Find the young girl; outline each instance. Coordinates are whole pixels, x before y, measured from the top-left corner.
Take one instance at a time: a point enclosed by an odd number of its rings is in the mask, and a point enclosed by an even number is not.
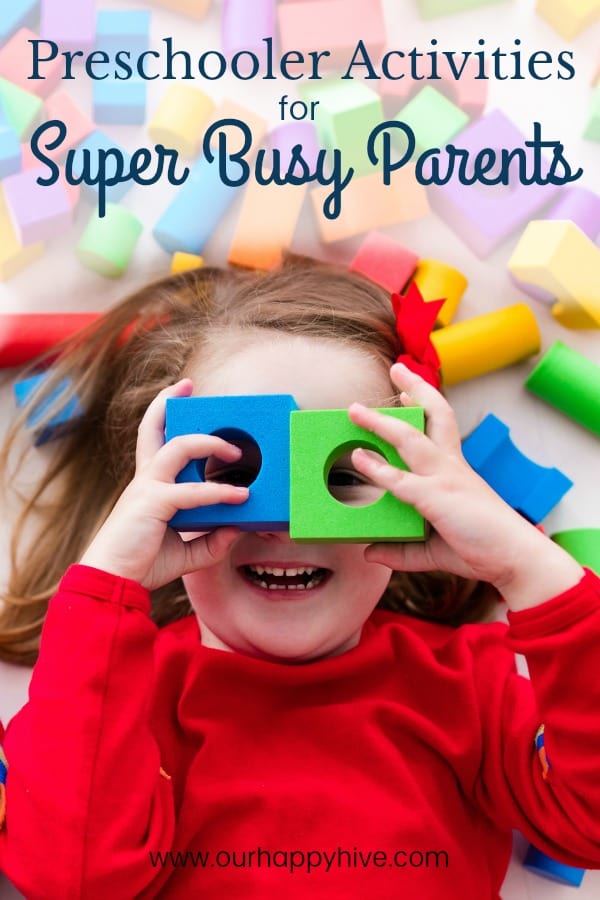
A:
[[[87,412],[74,433],[64,439],[17,527],[17,537],[34,513],[40,516],[38,536],[14,564],[1,622],[3,657],[26,662],[36,657],[40,625],[46,617],[28,702],[5,732],[6,816],[0,835],[0,866],[30,900],[130,900],[135,897],[270,898],[499,898],[515,827],[546,853],[574,866],[600,867],[600,693],[596,671],[600,632],[599,580],[508,507],[465,463],[452,410],[434,387],[404,365],[391,365],[400,356],[435,382],[430,353],[410,361],[411,335],[398,336],[389,295],[365,279],[327,266],[294,261],[281,271],[262,275],[202,269],[147,287],[109,313],[102,325],[72,343],[54,366],[57,381],[68,375]],[[240,447],[212,435],[189,435],[164,443],[165,400],[192,395],[292,394],[301,409],[348,407],[351,420],[394,445],[411,470],[403,472],[359,449],[332,470],[329,487],[342,502],[365,502],[380,488],[415,506],[432,525],[431,537],[423,544],[295,544],[285,532],[244,532],[226,527],[205,535],[178,535],[166,525],[176,510],[220,502],[245,503],[254,471]],[[400,402],[425,407],[427,434],[371,409]],[[494,590],[500,591],[509,607],[509,623],[453,625],[479,617]],[[209,457],[211,478],[201,485],[175,483],[176,475],[190,460]],[[526,654],[532,682],[515,674],[513,651]]]

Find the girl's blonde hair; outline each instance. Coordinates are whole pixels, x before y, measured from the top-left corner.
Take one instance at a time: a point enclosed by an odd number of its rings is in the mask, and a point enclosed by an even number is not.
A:
[[[86,413],[73,430],[57,442],[50,465],[23,503],[11,539],[11,572],[0,608],[0,658],[28,665],[36,661],[41,629],[49,600],[68,565],[76,562],[134,474],[137,427],[146,408],[160,389],[178,380],[191,359],[201,358],[203,350],[218,349],[218,335],[262,329],[338,340],[362,349],[386,366],[401,353],[388,293],[366,278],[334,266],[289,256],[281,269],[265,274],[202,267],[149,284],[117,305],[92,326],[53,351],[51,375],[43,390],[47,396],[68,378],[69,390],[60,400],[76,394]],[[491,598],[488,586],[441,573],[394,573],[379,606],[452,624],[479,619]],[[180,579],[153,592],[152,617],[161,626],[192,612]],[[11,427],[0,456],[0,464],[6,473],[29,410],[25,409]],[[28,451],[17,462],[17,472]]]

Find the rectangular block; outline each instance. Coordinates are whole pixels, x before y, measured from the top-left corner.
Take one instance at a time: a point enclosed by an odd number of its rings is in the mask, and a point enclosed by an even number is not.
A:
[[[67,433],[73,425],[83,414],[83,409],[77,396],[61,399],[71,389],[69,380],[63,380],[44,398],[35,403],[27,417],[26,423],[28,428],[34,433],[35,446],[39,446],[49,441],[57,438]],[[52,375],[49,370],[18,381],[14,385],[14,393],[17,406],[22,407],[35,398],[35,394],[42,389]]]
[[[0,281],[4,281],[12,277],[28,265],[34,262],[43,255],[45,247],[42,242],[25,248],[20,244],[9,214],[3,189],[0,184]],[[15,336],[14,326],[8,324],[6,316],[0,315],[0,367],[19,365],[23,360],[19,359],[18,348],[14,347]]]
[[[149,48],[150,36],[151,14],[148,10],[98,10],[96,24],[96,49],[101,50],[112,56],[120,50],[126,50],[130,52],[133,60]]]
[[[0,368],[7,368],[21,365],[29,362],[96,321],[100,318],[101,313],[0,313]],[[2,214],[0,209],[0,229],[3,222]],[[0,255],[5,242],[0,241]],[[28,248],[29,252],[34,248]]]
[[[290,445],[289,414],[298,407],[291,395],[260,395],[256,396],[200,397],[168,399],[166,406],[165,437],[167,441],[178,435],[195,433],[215,434],[238,444],[244,452],[242,458],[236,463],[225,464],[219,461],[197,460],[190,463],[176,476],[179,483],[195,483],[211,480],[240,484],[239,475],[250,488],[249,498],[242,505],[215,504],[190,510],[180,510],[168,524],[181,531],[206,531],[228,524],[250,531],[265,530],[288,530],[289,520]]]
[[[222,46],[226,56],[230,57],[238,51],[248,50],[254,52],[260,59],[266,55],[266,45],[263,38],[273,37],[275,32],[275,0],[255,0],[251,3],[246,0],[223,0],[223,4],[221,24]]]
[[[342,193],[340,216],[329,220],[324,214],[323,207],[331,191],[330,185],[311,189],[310,196],[321,240],[327,243],[355,236],[362,233],[417,219],[429,214],[429,205],[425,188],[416,181],[413,167],[407,165],[392,174],[390,186],[384,185],[381,173],[376,172],[371,175],[354,178]]]
[[[540,15],[566,40],[572,40],[585,29],[589,27],[600,18],[600,0],[537,0],[536,11]]]
[[[34,80],[28,77],[32,74],[32,59],[33,49],[29,41],[37,39],[38,35],[29,28],[21,28],[0,50],[0,76],[9,80],[24,90],[40,97],[46,97],[53,91],[60,82],[63,70],[63,60],[60,56],[40,66],[40,73],[45,77]]]
[[[89,52],[94,49],[96,29],[96,0],[78,0],[74,3],[69,0],[41,0],[40,34],[45,39],[52,40],[59,44],[61,51],[70,50],[81,50],[85,52]]]
[[[76,177],[80,178],[86,164],[86,157],[92,161],[91,165],[97,165],[98,150],[106,151],[110,148],[117,148],[123,155],[123,162],[124,172],[130,169],[131,157],[123,147],[118,144],[110,137],[100,130],[95,130],[75,148],[72,169]],[[127,181],[116,184],[109,184],[106,188],[106,199],[110,202],[118,202],[132,188],[132,181]],[[114,157],[106,156],[106,180],[117,175],[117,164]],[[95,201],[99,196],[98,184],[82,184],[82,190]]]
[[[246,185],[240,211],[227,260],[231,264],[256,269],[271,269],[281,262],[282,252],[290,247],[307,191],[307,185],[258,185],[255,180],[250,180]]]
[[[45,154],[50,158],[56,161],[66,154],[68,150],[74,148],[87,138],[96,128],[95,122],[80,109],[67,91],[63,89],[55,92],[45,101],[45,116],[46,120],[58,119],[65,123],[67,130],[66,138],[59,147],[51,150],[44,150]]]
[[[359,272],[391,292],[401,292],[412,276],[418,262],[418,255],[407,249],[391,238],[382,233],[374,231],[366,236],[360,246],[349,267],[351,271]]]
[[[93,116],[96,124],[114,124],[125,125],[144,124],[146,117],[146,103],[147,89],[146,82],[140,79],[132,79],[125,81],[119,81],[108,78],[104,80],[94,82],[93,89]]]
[[[321,62],[320,68],[342,66],[347,69],[359,39],[365,44],[370,55],[377,59],[386,43],[386,29],[381,0],[308,0],[310,1],[280,4],[277,9],[281,52],[296,50],[306,54],[314,50],[329,51],[331,56]]]
[[[347,410],[311,410],[291,413],[290,535],[296,542],[348,542],[367,543],[371,541],[412,541],[425,540],[426,526],[422,516],[414,509],[387,492],[368,505],[351,505],[353,492],[347,489],[338,500],[332,494],[333,486],[330,482],[330,472],[336,461],[354,449],[361,447],[380,453],[391,464],[403,469],[407,468],[393,447],[377,436],[354,425],[349,419]],[[384,408],[379,411],[408,422],[420,431],[425,430],[424,410],[414,407],[400,408]],[[363,493],[362,489],[353,489],[357,496]]]
[[[72,223],[72,209],[64,184],[60,179],[54,185],[44,186],[37,184],[37,178],[45,173],[44,168],[36,168],[12,175],[4,180],[3,187],[8,210],[19,241],[23,247],[47,240],[68,230]]]
[[[2,2],[0,5],[0,45],[9,40],[13,34],[17,32],[21,27],[33,26],[39,11],[40,0],[10,0],[10,2]]]

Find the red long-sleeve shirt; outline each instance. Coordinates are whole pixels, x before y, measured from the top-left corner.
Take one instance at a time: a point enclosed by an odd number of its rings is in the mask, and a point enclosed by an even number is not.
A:
[[[30,900],[131,900],[136,897],[266,900],[273,898],[344,898],[478,900],[497,897],[509,859],[512,827],[520,829],[540,849],[571,865],[600,868],[600,580],[589,571],[577,586],[538,607],[509,614],[509,623],[470,625],[455,629],[377,610],[364,626],[359,645],[342,655],[303,665],[281,664],[201,646],[197,620],[191,616],[159,631],[148,617],[149,594],[136,583],[79,565],[70,568],[50,605],[28,703],[9,725],[4,743],[8,763],[6,827],[0,832],[0,866]],[[545,724],[545,744],[551,767],[547,780],[533,741],[540,722]],[[512,650],[526,655],[532,682],[516,674]]]

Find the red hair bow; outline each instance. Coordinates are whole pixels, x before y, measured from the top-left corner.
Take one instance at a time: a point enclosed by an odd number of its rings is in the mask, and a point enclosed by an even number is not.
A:
[[[446,299],[425,302],[416,284],[411,283],[404,296],[394,292],[391,298],[393,310],[396,318],[396,331],[406,351],[399,355],[396,361],[401,363],[438,389],[440,385],[440,360],[431,340],[430,335],[440,310]]]

